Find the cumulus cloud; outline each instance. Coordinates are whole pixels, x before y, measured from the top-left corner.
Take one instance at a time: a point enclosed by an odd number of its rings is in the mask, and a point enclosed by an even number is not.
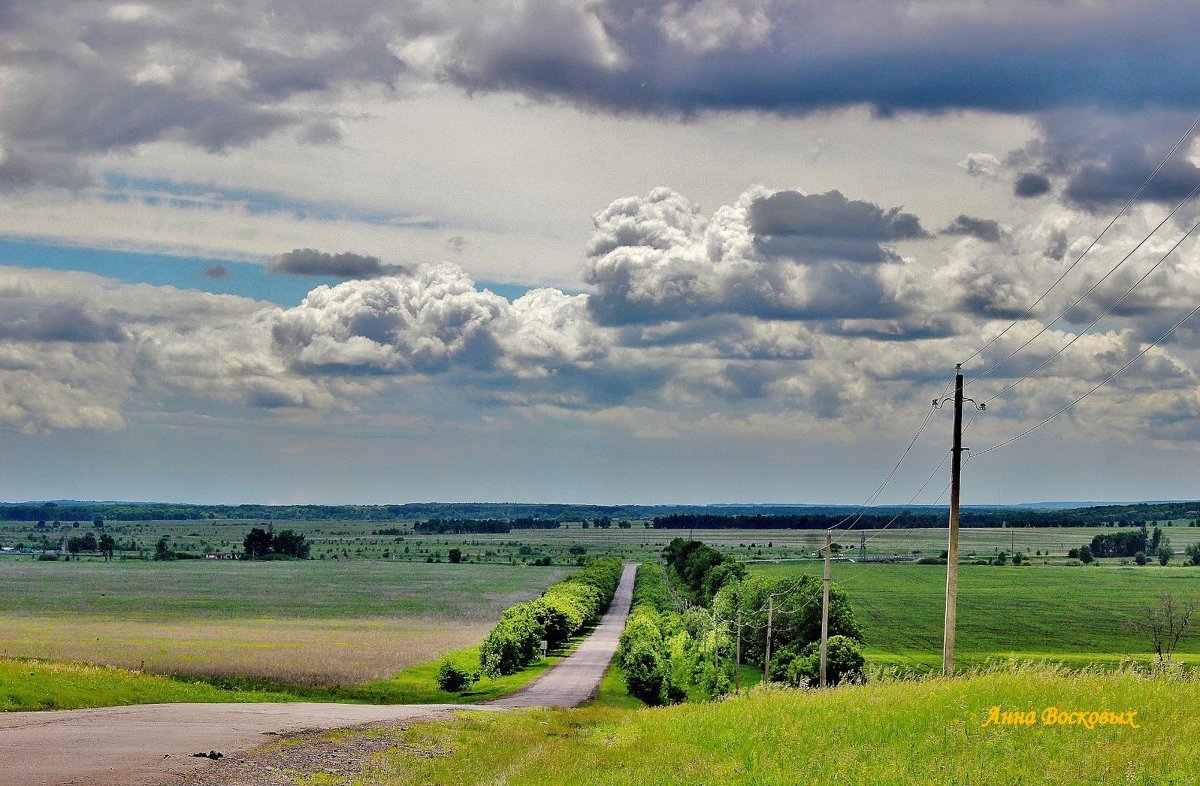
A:
[[[978,218],[960,214],[943,230],[942,234],[974,237],[985,242],[996,242],[1000,241],[1001,229],[999,224],[996,220]]]
[[[399,265],[384,265],[378,257],[345,252],[333,254],[310,248],[302,248],[279,254],[271,258],[265,266],[268,273],[310,276],[324,276],[351,279],[361,279],[403,273],[405,269]]]
[[[587,249],[590,257],[586,280],[599,289],[588,305],[601,322],[613,324],[693,319],[721,313],[772,319],[818,320],[865,317],[894,317],[906,310],[897,297],[895,268],[904,263],[888,242],[929,238],[915,215],[847,199],[839,192],[811,195],[795,191],[750,190],[734,205],[721,207],[708,219],[685,197],[660,187],[643,198],[619,199],[593,217],[597,229]]]

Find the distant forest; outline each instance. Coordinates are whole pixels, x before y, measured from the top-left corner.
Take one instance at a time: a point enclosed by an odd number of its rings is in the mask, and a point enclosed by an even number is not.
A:
[[[728,506],[617,506],[503,503],[414,503],[391,505],[202,505],[162,503],[60,501],[56,502],[0,503],[0,520],[63,522],[182,520],[278,520],[413,521],[420,533],[506,532],[515,529],[556,527],[562,522],[601,521],[605,527],[613,519],[640,520],[660,529],[826,529],[853,515],[856,529],[945,527],[947,514],[946,507],[872,507],[863,512],[851,506],[732,505]],[[1200,501],[1186,501],[1093,506],[1067,509],[1027,506],[1006,508],[975,506],[963,508],[961,524],[965,527],[1069,527],[1105,524],[1134,525],[1144,522],[1200,518]]]

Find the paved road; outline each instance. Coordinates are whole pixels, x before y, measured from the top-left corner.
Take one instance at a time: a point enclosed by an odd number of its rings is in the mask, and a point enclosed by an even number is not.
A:
[[[629,610],[637,565],[626,565],[616,597],[598,627],[571,655],[522,691],[486,705],[378,705],[311,703],[164,704],[61,711],[0,713],[0,784],[7,786],[155,786],[176,781],[179,776],[213,764],[207,759],[193,758],[192,753],[215,750],[231,756],[254,748],[276,733],[329,729],[383,721],[396,722],[433,719],[466,709],[490,710],[534,706],[573,706],[593,696],[614,653]]]
[[[618,640],[624,628],[630,609],[637,564],[626,564],[616,593],[608,610],[594,631],[574,652],[548,672],[518,692],[482,705],[509,708],[539,706],[571,707],[589,699],[594,695],[618,645]]]

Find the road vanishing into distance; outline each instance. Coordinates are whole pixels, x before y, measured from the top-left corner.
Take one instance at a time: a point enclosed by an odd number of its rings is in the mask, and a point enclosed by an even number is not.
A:
[[[314,703],[193,703],[140,705],[77,710],[0,713],[0,781],[7,786],[166,786],[205,770],[221,768],[224,761],[193,757],[198,752],[220,751],[225,761],[234,761],[242,754],[282,734],[333,729],[373,723],[398,723],[442,719],[462,710],[491,711],[538,706],[572,707],[593,696],[613,655],[630,610],[637,565],[626,564],[614,599],[595,631],[566,658],[517,693],[480,705],[383,705]]]

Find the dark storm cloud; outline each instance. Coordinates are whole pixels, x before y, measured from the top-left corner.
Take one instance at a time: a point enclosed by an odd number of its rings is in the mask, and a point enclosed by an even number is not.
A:
[[[221,279],[228,278],[231,274],[227,267],[221,264],[206,267],[201,273],[205,277],[216,279]]]
[[[795,191],[782,191],[753,201],[749,209],[750,229],[758,236],[756,242],[768,255],[797,257],[810,260],[837,259],[856,262],[875,263],[895,259],[894,254],[879,244],[883,242],[930,237],[915,215],[893,208],[885,211],[875,204],[845,198],[838,190],[822,194],[805,194]]]
[[[1017,196],[1038,196],[1050,190],[1049,174],[1066,180],[1061,198],[1071,205],[1095,212],[1122,205],[1142,189],[1137,201],[1173,205],[1188,196],[1200,183],[1200,168],[1190,161],[1188,154],[1197,133],[1188,130],[1195,112],[1160,110],[1121,114],[1093,109],[1079,110],[1063,109],[1041,114],[1037,119],[1041,136],[1010,157],[1013,163],[1023,168],[1036,168],[1041,174],[1024,174],[1017,180],[1014,192]]]
[[[1144,3],[1086,2],[921,5],[875,0],[852,4],[759,0],[613,0],[583,4],[574,0],[514,0],[505,4],[394,2],[276,4],[253,0],[235,4],[166,2],[109,6],[87,2],[6,5],[5,25],[8,84],[0,118],[5,153],[0,183],[10,188],[41,183],[76,186],[87,180],[76,159],[169,138],[219,152],[295,126],[302,141],[336,142],[338,128],[325,122],[343,87],[452,83],[470,92],[503,91],[610,111],[686,116],[707,111],[744,110],[799,114],[865,104],[880,114],[974,109],[1013,113],[1040,113],[1089,106],[1122,113],[1156,107],[1195,108],[1200,64],[1191,54],[1200,24],[1200,5],[1171,0]],[[1075,200],[1103,199],[1119,178],[1082,178]]]
[[[584,6],[548,0],[510,3],[503,19],[487,14],[467,14],[462,3],[449,3],[429,22],[441,37],[401,58],[472,90],[511,90],[623,111],[686,113],[715,109],[751,109],[799,113],[863,103],[884,113],[972,108],[1009,112],[1033,112],[1061,106],[1193,106],[1200,67],[1189,54],[1200,19],[1198,8],[1175,0],[1139,4],[1067,2],[988,5],[925,4],[918,13],[908,4],[878,0],[852,4],[699,0],[670,3],[614,0]]]
[[[382,264],[379,258],[346,252],[333,254],[309,248],[291,250],[271,258],[265,266],[268,273],[310,276],[324,276],[348,279],[365,279],[405,272],[404,266]]]
[[[1026,172],[1019,175],[1014,184],[1014,195],[1024,198],[1031,198],[1047,194],[1051,189],[1050,180],[1044,175],[1030,172]]]
[[[948,235],[970,236],[984,241],[994,243],[1000,240],[1001,232],[999,223],[995,220],[978,218],[960,214],[941,233]]]

